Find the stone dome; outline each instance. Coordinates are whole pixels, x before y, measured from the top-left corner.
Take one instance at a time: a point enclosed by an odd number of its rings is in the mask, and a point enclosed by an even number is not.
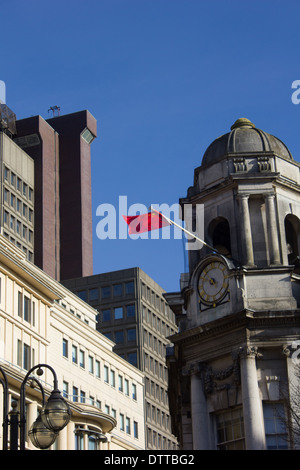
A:
[[[255,127],[255,126],[252,122],[245,118],[239,118],[231,127],[231,132],[228,133],[214,140],[208,147],[203,156],[202,165],[209,165],[218,161],[230,154],[235,154],[239,155],[244,154],[260,154],[270,152],[287,159],[292,160],[292,156],[289,150],[284,143],[277,138]]]

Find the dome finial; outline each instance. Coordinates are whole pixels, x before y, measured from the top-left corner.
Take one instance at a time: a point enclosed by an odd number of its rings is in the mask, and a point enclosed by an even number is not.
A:
[[[240,118],[235,121],[235,123],[231,126],[231,130],[236,129],[234,128],[245,127],[249,127],[254,128],[255,126],[251,121],[246,118]]]

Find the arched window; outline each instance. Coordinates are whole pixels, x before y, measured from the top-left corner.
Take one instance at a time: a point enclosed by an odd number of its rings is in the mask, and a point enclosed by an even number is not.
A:
[[[289,265],[295,265],[295,271],[300,272],[299,244],[300,240],[300,223],[299,219],[294,215],[290,214],[285,217],[285,232],[287,248],[287,252]]]
[[[210,241],[211,245],[222,254],[227,257],[231,257],[231,248],[230,229],[228,221],[222,217],[218,217],[211,222],[208,229],[208,234]]]

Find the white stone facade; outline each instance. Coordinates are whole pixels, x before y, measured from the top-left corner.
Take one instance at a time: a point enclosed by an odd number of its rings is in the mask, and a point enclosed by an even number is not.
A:
[[[71,407],[72,413],[71,421],[60,433],[52,448],[60,450],[90,449],[118,450],[122,449],[143,450],[145,446],[144,425],[144,378],[142,373],[111,351],[114,344],[96,330],[96,311],[38,268],[25,259],[25,254],[0,235],[0,277],[1,281],[0,316],[0,365],[7,375],[9,382],[9,401],[18,400],[20,384],[30,368],[38,364],[48,364],[56,371],[59,387]],[[28,428],[36,418],[41,405],[40,391],[26,386],[27,424]],[[48,394],[53,384],[53,377],[46,368],[41,380]],[[0,416],[3,421],[2,411],[3,399],[0,393]],[[31,442],[27,441],[27,447],[33,449]]]

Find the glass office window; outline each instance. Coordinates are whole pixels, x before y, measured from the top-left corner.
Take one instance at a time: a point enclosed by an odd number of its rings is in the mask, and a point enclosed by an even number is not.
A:
[[[135,315],[135,306],[134,304],[132,305],[128,305],[126,308],[127,317],[134,317]]]
[[[110,321],[111,317],[111,313],[110,309],[104,309],[106,310],[102,310],[102,321]]]
[[[114,316],[115,320],[123,319],[123,307],[116,307],[114,310]]]
[[[111,291],[110,286],[105,286],[101,288],[101,297],[102,299],[109,298],[111,294]]]
[[[89,290],[89,299],[90,301],[94,301],[98,300],[99,297],[98,292],[98,288],[94,288]]]

